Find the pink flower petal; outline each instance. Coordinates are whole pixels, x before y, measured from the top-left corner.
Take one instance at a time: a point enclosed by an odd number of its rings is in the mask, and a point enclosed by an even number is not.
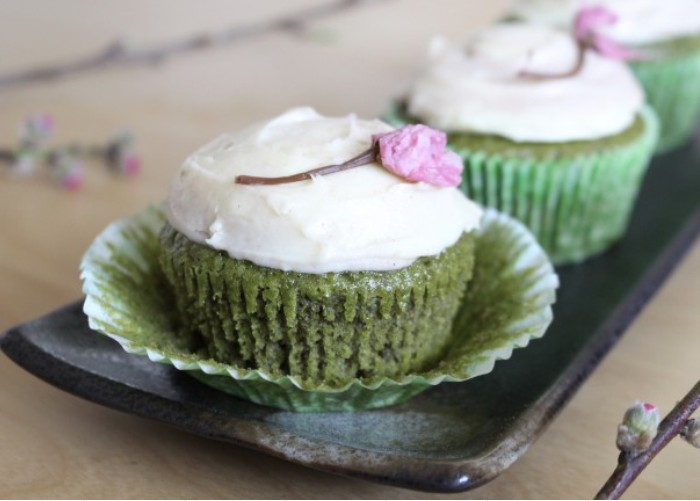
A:
[[[38,114],[35,118],[37,124],[40,129],[44,131],[49,132],[53,130],[54,126],[54,120],[52,116],[47,114]]]
[[[123,158],[121,165],[121,170],[124,175],[128,176],[132,176],[136,175],[139,171],[141,166],[141,161],[139,157],[135,155],[128,155]]]
[[[447,138],[445,133],[420,124],[406,126],[386,134],[375,136],[379,147],[379,157],[383,166],[395,174],[405,179],[413,181],[421,181],[439,187],[452,187],[460,184],[463,165],[461,158],[455,153],[446,149]]]
[[[581,9],[576,16],[574,23],[574,30],[575,36],[578,41],[589,45],[600,54],[604,56],[612,59],[625,61],[646,59],[647,55],[639,51],[628,48],[601,34],[598,30],[599,28],[616,24],[619,19],[615,13],[602,6],[594,6]]]
[[[83,179],[82,173],[78,169],[70,172],[65,176],[61,180],[61,186],[65,189],[70,191],[74,191],[78,189],[82,185]]]
[[[618,20],[618,16],[607,8],[600,6],[594,6],[581,9],[576,16],[574,23],[574,27],[575,37],[579,40],[584,40],[595,33],[595,29],[602,26],[609,26],[615,24]]]

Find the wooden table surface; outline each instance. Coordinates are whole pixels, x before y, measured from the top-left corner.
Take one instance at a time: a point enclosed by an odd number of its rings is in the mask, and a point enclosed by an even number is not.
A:
[[[81,296],[77,262],[95,235],[112,220],[136,212],[150,202],[162,199],[175,169],[187,154],[222,130],[234,129],[297,105],[311,104],[327,115],[355,112],[362,116],[377,116],[390,98],[400,93],[422,64],[428,39],[439,32],[457,43],[499,15],[507,1],[447,0],[396,0],[359,8],[316,22],[306,34],[275,33],[236,44],[179,56],[157,67],[111,68],[47,83],[0,89],[0,145],[14,144],[17,125],[32,111],[51,112],[57,123],[56,144],[77,140],[97,143],[126,125],[135,131],[143,161],[142,173],[132,180],[117,179],[95,165],[88,169],[85,186],[74,194],[62,191],[43,178],[0,177],[0,330],[37,317]],[[499,478],[476,490],[451,497],[419,493],[318,472],[242,448],[204,439],[79,399],[45,384],[0,355],[0,497],[31,498],[155,498],[442,498],[591,498],[616,464],[615,430],[623,410],[635,399],[651,400],[666,412],[697,380],[700,331],[700,242],[588,381],[530,450]],[[246,23],[321,3],[317,0],[232,0],[116,2],[16,0],[0,2],[0,72],[69,58],[96,50],[119,37],[136,47],[192,33]],[[700,454],[677,439],[665,449],[627,493],[629,498],[691,498],[700,496]]]

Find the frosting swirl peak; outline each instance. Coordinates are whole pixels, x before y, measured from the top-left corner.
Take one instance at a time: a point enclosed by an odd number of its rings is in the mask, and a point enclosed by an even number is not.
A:
[[[618,17],[618,22],[601,30],[602,34],[620,43],[631,45],[640,45],[700,34],[700,0],[517,0],[510,11],[514,16],[532,23],[537,23],[569,29],[576,14],[581,8],[595,6],[605,7]]]
[[[624,63],[604,58],[588,50],[581,72],[569,77],[555,80],[537,81],[519,76],[521,72],[548,74],[559,74],[571,69],[579,57],[575,39],[568,34],[547,27],[513,23],[494,26],[478,34],[464,50],[455,49],[440,38],[432,43],[429,67],[416,79],[408,96],[408,112],[431,126],[448,131],[468,131],[502,136],[519,142],[563,142],[594,139],[619,133],[632,124],[644,101],[643,92]]]

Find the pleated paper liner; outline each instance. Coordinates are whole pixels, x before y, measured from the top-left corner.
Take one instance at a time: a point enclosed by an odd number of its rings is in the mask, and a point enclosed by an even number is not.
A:
[[[696,36],[641,48],[659,52],[659,57],[646,60],[630,62],[630,66],[644,89],[648,102],[654,109],[658,116],[660,124],[660,135],[656,150],[657,153],[665,152],[676,148],[689,141],[700,123],[700,36]]]
[[[515,143],[504,138],[474,135],[465,136],[457,134],[451,136],[447,146],[462,157],[465,167],[461,187],[468,197],[485,206],[494,208],[523,222],[534,234],[556,264],[575,263],[604,251],[624,234],[641,183],[657,139],[658,123],[653,111],[646,106],[638,118],[637,123],[619,135],[597,141],[588,141],[559,144]],[[386,119],[396,127],[416,120],[407,117],[399,104],[388,109]]]
[[[496,360],[508,359],[515,348],[524,347],[533,339],[542,336],[550,323],[558,280],[549,260],[532,235],[520,223],[495,211],[487,210],[476,242],[474,275],[455,321],[450,345],[444,358],[431,369],[396,379],[383,378],[373,381],[355,380],[340,388],[304,387],[297,379],[287,376],[272,377],[262,371],[226,365],[203,357],[192,351],[187,339],[174,334],[178,324],[174,300],[158,263],[158,233],[164,223],[164,215],[160,207],[152,207],[137,215],[111,224],[92,243],[81,262],[81,275],[86,296],[84,307],[91,328],[113,338],[128,352],[148,356],[152,361],[169,364],[220,390],[257,403],[297,411],[348,411],[374,408],[399,403],[437,384],[464,381],[492,371]]]
[[[192,241],[166,223],[160,234],[161,251],[159,262],[174,292],[178,312],[184,328],[199,331],[205,353],[216,361],[241,367],[254,367],[272,375],[288,375],[297,378],[305,386],[342,386],[359,376],[371,380],[384,376],[394,377],[432,366],[442,355],[451,338],[452,319],[462,303],[465,287],[473,273],[475,232],[463,234],[459,240],[439,255],[419,258],[409,266],[385,272],[367,271],[315,274],[288,272],[258,265],[246,260],[231,259],[226,253]]]

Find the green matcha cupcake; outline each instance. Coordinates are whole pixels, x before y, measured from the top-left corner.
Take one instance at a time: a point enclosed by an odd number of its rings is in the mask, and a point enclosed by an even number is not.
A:
[[[630,66],[645,90],[648,101],[657,113],[660,124],[660,136],[656,152],[660,153],[672,150],[687,143],[696,131],[700,118],[700,35],[672,39],[668,41],[640,46],[639,50],[647,52],[652,55],[650,59],[631,62]]]
[[[603,19],[595,34],[628,49],[631,54],[636,53],[639,57],[632,57],[629,65],[645,90],[648,101],[658,115],[660,124],[660,137],[656,152],[668,151],[688,142],[696,129],[700,118],[700,0],[519,0],[513,6],[510,18],[567,29],[571,29],[577,16],[585,9],[605,9],[612,15]]]
[[[641,182],[657,140],[657,121],[653,112],[644,106],[643,92],[626,66],[590,51],[581,51],[571,36],[546,27],[511,23],[493,27],[477,35],[465,50],[456,50],[440,40],[433,42],[431,63],[414,82],[406,98],[389,109],[386,119],[394,125],[419,122],[448,132],[448,146],[462,157],[465,166],[462,187],[469,198],[515,217],[524,222],[556,263],[575,263],[604,251],[623,235]]]
[[[300,412],[356,411],[400,403],[436,385],[460,382],[491,372],[496,361],[509,359],[515,349],[524,347],[544,334],[552,319],[552,310],[558,279],[547,256],[528,231],[517,221],[490,209],[485,211],[478,229],[474,231],[475,242],[473,274],[454,320],[447,349],[439,361],[421,370],[393,378],[353,379],[340,387],[314,383],[289,375],[280,375],[219,362],[209,356],[197,331],[183,332],[170,286],[159,262],[163,252],[159,236],[167,222],[162,206],[154,206],[128,218],[111,223],[91,244],[80,265],[85,297],[84,310],[91,328],[114,339],[128,352],[147,357],[154,362],[169,364],[216,389],[259,404]]]
[[[235,134],[224,134],[188,158],[175,177],[167,202],[168,222],[160,233],[160,263],[175,297],[183,338],[194,339],[194,349],[212,360],[245,369],[261,370],[271,377],[292,376],[306,386],[342,387],[352,380],[372,381],[387,377],[398,377],[435,364],[444,354],[450,335],[452,322],[473,271],[474,231],[478,226],[482,211],[456,188],[462,167],[459,157],[445,149],[444,134],[419,126],[394,134],[384,122],[359,120],[355,117],[325,118],[309,108],[299,108]],[[403,146],[415,147],[425,139],[434,143],[426,165],[415,166],[414,173],[400,172]]]

